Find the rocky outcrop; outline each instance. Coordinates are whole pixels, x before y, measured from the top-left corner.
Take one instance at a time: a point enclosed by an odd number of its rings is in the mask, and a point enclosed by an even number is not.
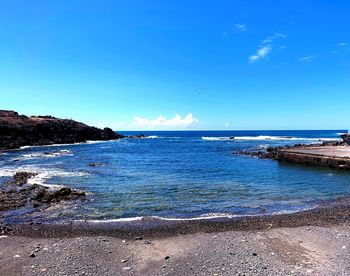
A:
[[[75,190],[68,187],[63,187],[55,190],[51,190],[45,186],[34,184],[35,185],[30,185],[27,183],[28,179],[36,175],[37,174],[25,172],[18,172],[14,175],[12,180],[3,185],[0,191],[0,211],[5,211],[19,208],[24,206],[37,208],[37,207],[50,204],[59,202],[63,200],[68,200],[85,199],[85,192]]]
[[[265,149],[253,150],[243,150],[232,153],[234,154],[243,155],[247,155],[252,157],[256,157],[264,159],[276,159],[279,150],[283,148],[281,147],[269,147]]]
[[[129,138],[145,138],[147,137],[143,134],[139,134],[137,135],[131,135],[127,137]]]
[[[350,145],[350,134],[343,134],[339,136],[342,138],[343,142],[344,143],[348,145]]]
[[[86,142],[88,140],[111,140],[124,138],[124,136],[115,132],[109,128],[101,129],[94,127],[69,119],[61,119],[50,116],[36,116],[28,117],[23,115],[19,115],[17,112],[11,111],[0,110],[0,150],[11,149],[15,149],[24,146],[59,144]]]

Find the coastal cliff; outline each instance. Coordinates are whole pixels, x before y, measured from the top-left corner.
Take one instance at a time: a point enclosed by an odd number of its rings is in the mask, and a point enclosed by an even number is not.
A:
[[[50,116],[33,116],[29,117],[21,115],[14,111],[0,110],[0,150],[15,149],[24,146],[59,144],[86,142],[88,140],[111,140],[124,138],[124,136],[115,132],[109,128],[100,129],[69,119],[61,119]]]

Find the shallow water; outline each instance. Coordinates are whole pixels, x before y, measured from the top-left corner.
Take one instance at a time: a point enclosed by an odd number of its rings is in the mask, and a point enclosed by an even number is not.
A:
[[[51,185],[66,185],[89,192],[87,201],[52,214],[54,218],[86,219],[111,219],[153,216],[172,218],[193,218],[202,216],[239,215],[251,215],[284,212],[291,212],[315,207],[320,201],[350,194],[350,173],[322,168],[306,167],[285,164],[270,160],[265,160],[232,154],[233,151],[299,143],[312,143],[330,139],[337,139],[339,131],[246,131],[142,132],[152,138],[144,139],[126,139],[114,141],[73,145],[30,147],[0,155],[0,181],[4,182],[17,171],[30,171],[40,173],[30,182]],[[90,163],[98,163],[98,166],[89,166]]]

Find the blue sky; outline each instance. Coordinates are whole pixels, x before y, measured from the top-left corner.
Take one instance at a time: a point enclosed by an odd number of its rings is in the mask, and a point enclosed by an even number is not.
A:
[[[350,1],[345,0],[241,1],[180,1],[90,1],[86,0],[32,1],[0,0],[0,108],[16,110],[26,115],[47,114],[65,118],[71,118],[99,126],[109,125],[116,129],[344,129],[350,128]]]

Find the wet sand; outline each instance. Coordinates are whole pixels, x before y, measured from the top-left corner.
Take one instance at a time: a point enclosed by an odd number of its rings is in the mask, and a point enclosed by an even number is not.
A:
[[[313,209],[294,213],[226,218],[203,219],[172,221],[149,218],[133,221],[107,221],[103,222],[85,221],[64,221],[60,223],[36,223],[35,221],[24,223],[7,224],[9,234],[21,236],[54,238],[59,237],[72,237],[85,235],[90,236],[102,235],[128,239],[134,239],[135,237],[152,238],[161,238],[171,236],[190,234],[201,232],[211,233],[229,231],[247,231],[286,227],[315,226],[325,226],[342,224],[350,222],[350,197],[343,197],[335,200],[322,202],[318,207]],[[0,226],[5,224],[0,221]]]

